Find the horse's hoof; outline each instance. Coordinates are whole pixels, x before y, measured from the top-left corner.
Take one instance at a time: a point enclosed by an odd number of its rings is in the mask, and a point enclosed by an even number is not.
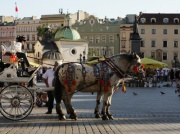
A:
[[[103,115],[102,118],[102,120],[109,120],[108,116],[107,115]]]
[[[108,115],[108,118],[112,120],[114,120],[114,119],[112,115]]]
[[[66,120],[66,119],[65,115],[59,115],[59,120]]]
[[[69,118],[72,119],[77,120],[77,116],[75,115],[70,115]]]
[[[101,118],[100,114],[95,114],[95,118]]]

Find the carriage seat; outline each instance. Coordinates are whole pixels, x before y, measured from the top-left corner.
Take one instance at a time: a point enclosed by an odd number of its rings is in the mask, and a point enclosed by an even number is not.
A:
[[[14,63],[18,61],[18,59],[15,53],[16,53],[15,49],[14,49],[13,45],[7,46],[6,44],[2,44],[4,45],[1,45],[2,55],[2,62],[7,63]]]

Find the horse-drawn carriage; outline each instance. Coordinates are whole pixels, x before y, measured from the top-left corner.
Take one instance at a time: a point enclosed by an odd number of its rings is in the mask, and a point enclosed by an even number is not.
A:
[[[32,74],[28,75],[23,73],[21,70],[21,64],[23,61],[23,59],[18,59],[16,53],[14,52],[12,48],[11,51],[6,51],[6,50],[2,48],[2,55],[0,63],[0,82],[3,83],[3,87],[0,90],[0,113],[5,117],[8,119],[13,120],[19,120],[23,119],[28,116],[31,112],[33,108],[34,98],[33,92],[28,88],[27,89],[27,84],[32,80],[40,66],[34,70]]]
[[[63,100],[65,104],[66,108],[68,114],[70,114],[70,118],[77,119],[77,116],[73,107],[72,108],[71,99],[75,91],[90,92],[97,92],[97,97],[95,111],[95,117],[98,118],[100,117],[99,112],[99,106],[102,96],[104,96],[103,106],[102,111],[103,117],[102,115],[102,120],[113,119],[112,115],[110,113],[110,108],[112,96],[116,88],[118,88],[120,83],[124,82],[124,78],[127,71],[137,71],[137,69],[141,64],[140,57],[135,54],[119,54],[109,58],[104,61],[91,66],[86,64],[78,63],[65,63],[59,66],[55,73],[55,95],[57,103],[57,107],[59,115],[59,119],[63,119],[64,115],[61,108],[61,100]],[[38,88],[31,88],[31,90],[25,86],[34,76],[40,67],[37,68],[30,76],[18,75],[18,70],[21,59],[18,59],[15,53],[11,52],[12,53],[2,53],[2,62],[8,65],[4,70],[0,72],[0,81],[7,83],[7,86],[1,89],[0,94],[0,111],[2,115],[8,119],[13,120],[19,120],[23,119],[28,116],[31,112],[33,108],[34,98],[32,91],[36,90]],[[45,90],[53,90],[51,88]]]

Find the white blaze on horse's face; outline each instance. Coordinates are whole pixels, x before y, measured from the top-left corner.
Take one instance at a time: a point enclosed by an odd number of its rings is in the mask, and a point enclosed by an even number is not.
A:
[[[140,57],[136,54],[133,54],[132,58],[133,57],[132,61],[133,59],[133,61],[130,68],[131,72],[139,72],[140,70],[141,65],[141,61]]]

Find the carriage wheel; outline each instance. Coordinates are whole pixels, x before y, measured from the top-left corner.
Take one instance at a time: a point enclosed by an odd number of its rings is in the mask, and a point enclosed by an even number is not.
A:
[[[19,120],[23,119],[28,116],[31,112],[33,108],[33,97],[31,92],[26,87],[19,85],[12,85],[4,88],[0,93],[0,111],[3,116],[8,119],[13,120]]]

